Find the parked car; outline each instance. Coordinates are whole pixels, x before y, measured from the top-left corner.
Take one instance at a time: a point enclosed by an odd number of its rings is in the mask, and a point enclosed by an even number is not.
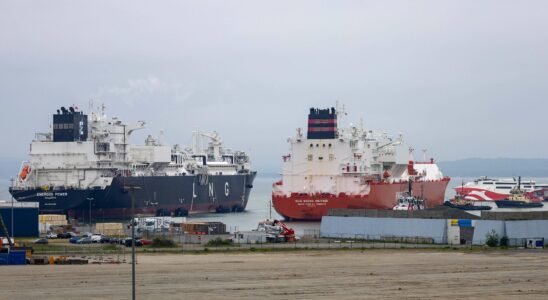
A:
[[[131,238],[128,238],[124,239],[124,245],[127,247],[131,247],[132,245],[132,240]],[[135,239],[135,246],[138,247],[142,246],[142,244],[140,240],[139,239]]]
[[[92,238],[88,237],[84,237],[80,239],[77,242],[77,244],[89,244],[93,243],[93,242]]]
[[[46,236],[47,239],[54,239],[58,238],[58,234],[57,234],[54,232],[49,232]]]
[[[108,243],[113,244],[120,244],[120,239],[118,238],[113,237],[109,237],[108,240],[109,240]]]
[[[100,243],[103,236],[100,234],[95,234],[90,237],[93,243]]]
[[[71,237],[69,240],[70,243],[75,244],[81,239],[82,239],[82,237],[74,236],[76,237]]]
[[[98,241],[101,243],[111,243],[111,241],[113,238],[108,236],[102,235],[101,234],[101,239]]]
[[[57,238],[64,239],[69,239],[73,237],[75,237],[78,235],[73,232],[64,232],[66,233],[61,233],[57,234]]]
[[[152,245],[150,244],[152,244],[152,240],[142,239],[139,240],[142,246]]]
[[[72,237],[69,233],[65,232],[66,233],[61,233],[57,234],[57,238],[62,239],[68,239]]]
[[[34,240],[33,243],[36,244],[41,244],[45,245],[49,243],[48,239],[44,238],[39,238],[41,239]]]

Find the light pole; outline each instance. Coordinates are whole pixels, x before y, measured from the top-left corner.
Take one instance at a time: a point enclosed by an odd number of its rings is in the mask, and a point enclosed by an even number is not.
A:
[[[130,193],[131,201],[131,234],[132,256],[132,299],[135,300],[136,298],[136,281],[135,264],[136,260],[135,243],[135,208],[134,191],[142,189],[140,186],[134,185],[125,185],[124,188],[125,191]]]
[[[89,221],[88,219],[89,227],[89,231],[90,235],[92,233],[91,220],[91,202],[95,199],[92,197],[88,197],[90,198],[86,198],[89,202]]]
[[[13,241],[14,239],[14,199],[13,194],[9,193],[11,194],[11,237]],[[11,178],[10,180],[11,182],[11,186],[13,190],[14,187],[14,178]]]

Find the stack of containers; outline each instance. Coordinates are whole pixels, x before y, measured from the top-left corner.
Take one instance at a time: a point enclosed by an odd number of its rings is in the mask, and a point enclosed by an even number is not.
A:
[[[201,235],[214,234],[226,234],[226,224],[219,222],[187,222],[182,224],[183,231],[187,234],[197,234]]]
[[[51,227],[60,226],[64,226],[68,225],[68,222],[65,215],[47,214],[43,214],[45,215],[39,215],[39,230],[41,234],[45,234],[49,231]]]
[[[120,236],[124,235],[124,231],[123,224],[121,223],[97,223],[95,229],[96,233],[99,233],[110,236]]]

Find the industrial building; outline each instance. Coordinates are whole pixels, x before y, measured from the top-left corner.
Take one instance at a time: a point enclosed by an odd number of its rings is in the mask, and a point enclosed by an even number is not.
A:
[[[38,203],[28,203],[14,202],[12,206],[12,201],[0,201],[0,213],[2,217],[10,235],[17,237],[35,237],[39,236],[39,208]]]
[[[457,209],[448,208],[439,210],[415,211],[365,210],[339,209],[330,211],[329,215],[322,218],[320,233],[321,237],[332,238],[345,238],[409,242],[444,244],[465,244],[482,245],[486,243],[488,234],[495,233],[499,238],[507,237],[510,246],[543,247],[548,241],[548,212],[484,213],[480,216],[476,216]]]

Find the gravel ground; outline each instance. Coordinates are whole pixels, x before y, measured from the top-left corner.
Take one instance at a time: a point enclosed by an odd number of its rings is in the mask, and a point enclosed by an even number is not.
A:
[[[462,251],[443,250],[316,250],[289,252],[189,254],[184,255],[170,254],[140,254],[138,258],[137,275],[137,299],[345,299],[384,298],[468,298],[499,299],[503,298],[542,299],[548,294],[548,252],[516,250],[466,253]],[[132,267],[128,264],[89,265],[13,266],[0,266],[0,299],[127,299],[131,298],[130,271]]]

